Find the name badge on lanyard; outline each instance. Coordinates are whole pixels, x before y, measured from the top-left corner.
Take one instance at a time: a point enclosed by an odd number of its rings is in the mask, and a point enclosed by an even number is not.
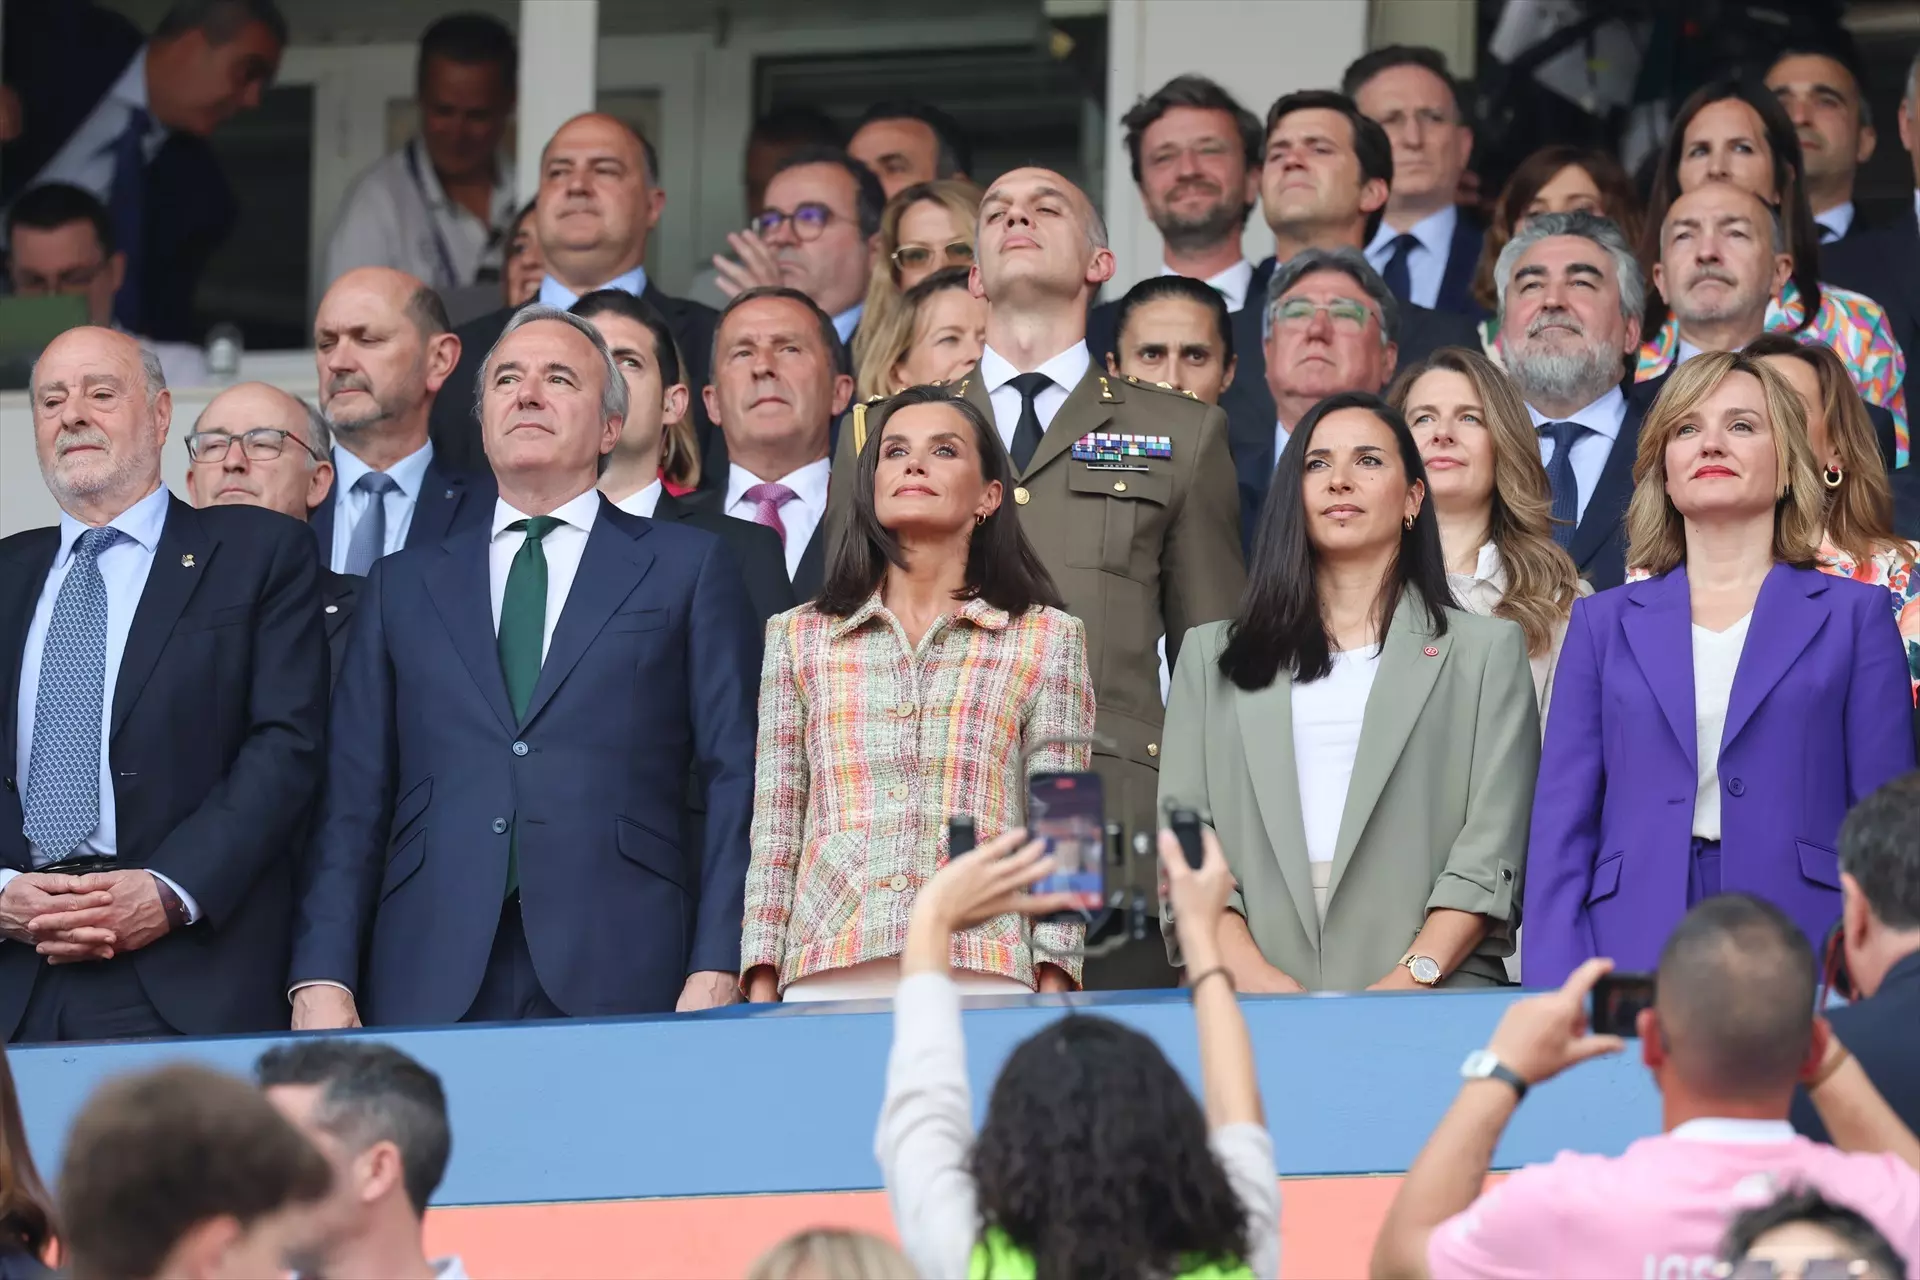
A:
[[[450,290],[462,287],[464,283],[455,265],[451,251],[444,237],[435,203],[427,188],[418,159],[418,140],[408,142],[404,151],[405,161],[411,178],[427,212],[428,224],[437,261],[437,287]]]

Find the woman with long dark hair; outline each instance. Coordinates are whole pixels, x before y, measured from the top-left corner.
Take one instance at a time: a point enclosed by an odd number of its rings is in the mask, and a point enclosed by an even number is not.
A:
[[[0,1280],[28,1280],[52,1274],[43,1261],[59,1230],[53,1200],[42,1181],[29,1148],[14,1079],[4,1052],[0,1052]]]
[[[756,797],[742,949],[743,984],[752,1000],[864,998],[892,992],[914,896],[945,860],[948,819],[966,814],[984,839],[1019,824],[1028,773],[1085,770],[1095,713],[1080,621],[1063,612],[1057,590],[1004,500],[1015,488],[1011,464],[997,431],[978,408],[940,388],[918,386],[874,407],[857,464],[853,496],[818,599],[769,623],[760,697]],[[1078,979],[1080,924],[1046,923],[1028,932],[1020,918],[1007,914],[955,938],[952,958],[974,991],[1066,990]]]
[[[1160,799],[1210,811],[1241,886],[1222,934],[1225,961],[1242,991],[1401,989],[1501,983],[1518,915],[1528,815],[1539,751],[1539,717],[1523,631],[1515,623],[1454,608],[1421,452],[1402,416],[1378,396],[1355,392],[1328,397],[1307,415],[1283,450],[1256,540],[1246,591],[1236,618],[1195,628],[1179,651],[1162,744]]]
[[[1904,393],[1905,360],[1883,308],[1870,297],[1821,282],[1819,275],[1819,234],[1803,184],[1803,158],[1795,125],[1770,90],[1744,79],[1726,78],[1707,84],[1685,99],[1671,127],[1657,168],[1638,252],[1648,269],[1661,258],[1660,229],[1675,198],[1708,182],[1726,181],[1754,193],[1774,209],[1785,232],[1793,263],[1792,275],[1766,309],[1766,330],[1829,346],[1842,358],[1854,386],[1868,402],[1885,408],[1894,418],[1896,441],[1895,467],[1906,466],[1908,429]],[[1634,380],[1646,382],[1672,369],[1679,352],[1678,323],[1661,297],[1651,294],[1643,318],[1643,343]]]
[[[1105,1018],[1069,1015],[1018,1045],[999,1073],[977,1138],[973,1127],[960,1006],[949,958],[974,923],[1011,912],[1038,916],[1061,905],[1060,897],[1024,892],[1052,867],[1038,842],[1019,848],[1024,833],[1014,830],[941,870],[914,906],[895,1000],[894,1041],[875,1149],[903,1249],[923,1276],[1010,1280],[1044,1277],[1274,1277],[1278,1270],[1279,1193],[1250,1041],[1221,948],[1234,879],[1215,837],[1205,831],[1202,867],[1191,869],[1170,832],[1160,833],[1159,860],[1182,948],[1193,964],[1191,993],[1205,1111],[1151,1038]]]

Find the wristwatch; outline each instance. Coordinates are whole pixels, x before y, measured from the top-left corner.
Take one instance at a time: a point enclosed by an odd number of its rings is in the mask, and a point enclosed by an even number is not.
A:
[[[1423,986],[1432,987],[1438,984],[1442,976],[1441,968],[1435,960],[1423,955],[1409,954],[1399,963],[1407,968],[1415,981]]]
[[[1459,1073],[1466,1080],[1493,1079],[1509,1085],[1515,1092],[1517,1102],[1526,1096],[1529,1086],[1520,1075],[1504,1064],[1488,1049],[1479,1049],[1470,1053],[1463,1063]]]

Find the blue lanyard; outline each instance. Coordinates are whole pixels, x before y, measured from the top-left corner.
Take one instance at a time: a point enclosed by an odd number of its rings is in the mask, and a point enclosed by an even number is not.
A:
[[[418,139],[409,142],[404,150],[407,168],[427,211],[429,228],[431,232],[444,289],[454,289],[463,286],[441,229],[435,204],[427,189],[417,158]]]

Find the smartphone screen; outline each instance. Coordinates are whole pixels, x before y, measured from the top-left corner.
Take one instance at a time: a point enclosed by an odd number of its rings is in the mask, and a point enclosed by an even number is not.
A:
[[[1028,825],[1031,835],[1044,840],[1057,865],[1055,871],[1034,885],[1034,893],[1064,892],[1074,895],[1076,909],[1089,914],[1105,906],[1104,809],[1101,777],[1092,772],[1035,774],[1030,778]]]
[[[1612,973],[1603,976],[1598,980],[1592,992],[1591,1027],[1594,1034],[1633,1037],[1638,1035],[1636,1027],[1638,1013],[1654,1003],[1654,978],[1651,974]]]

